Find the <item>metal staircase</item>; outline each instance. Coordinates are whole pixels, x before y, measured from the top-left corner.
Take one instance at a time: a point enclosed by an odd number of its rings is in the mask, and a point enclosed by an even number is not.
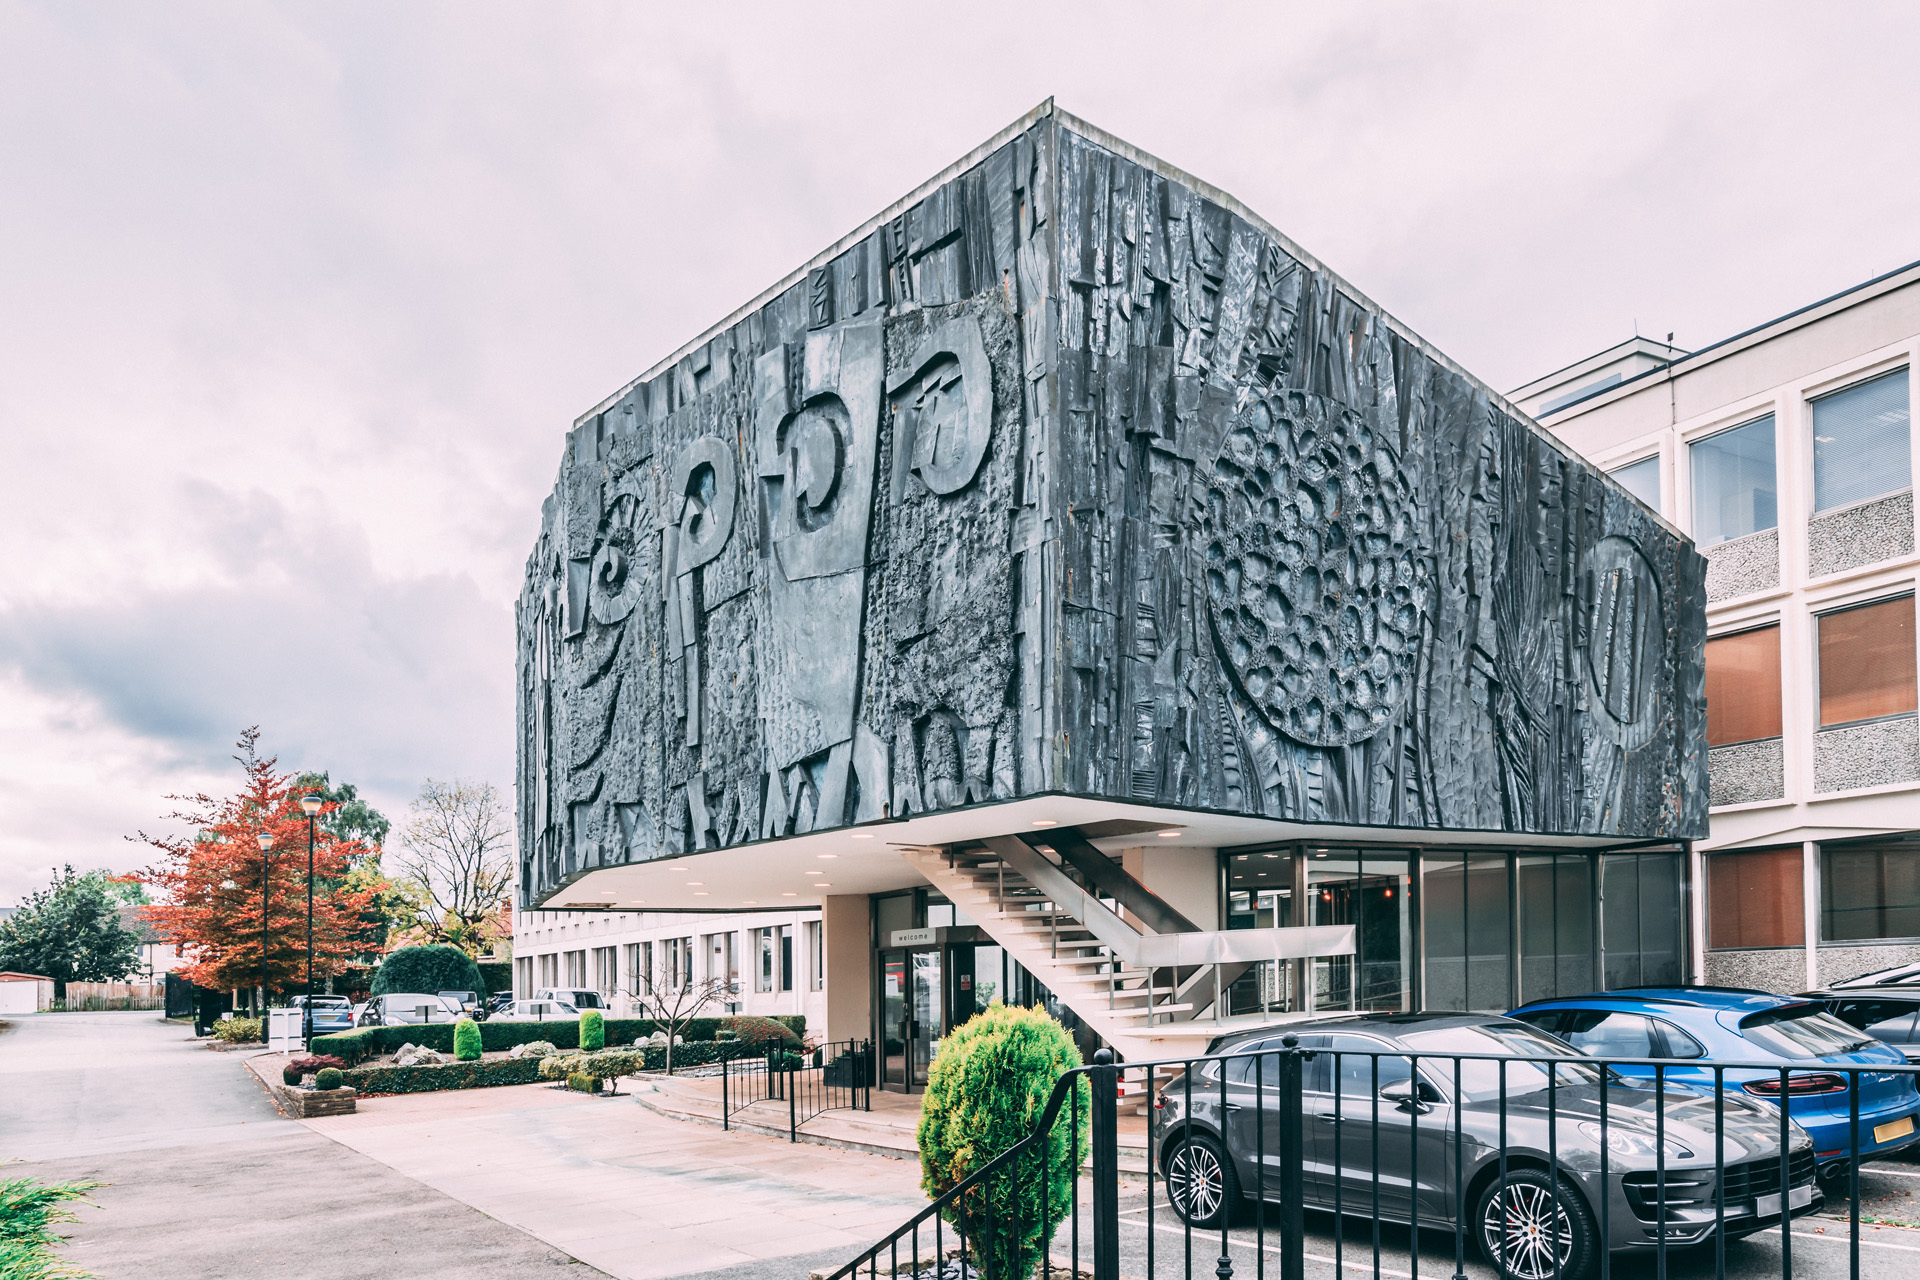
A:
[[[1067,857],[1053,847],[1009,836],[951,849],[903,849],[907,861],[1127,1061],[1197,1055],[1224,1030],[1215,1014],[1223,991],[1256,962],[1316,955],[1352,954],[1354,947],[1351,925],[1219,932],[1200,930],[1084,841]],[[1059,833],[1057,844],[1079,839],[1075,833]]]

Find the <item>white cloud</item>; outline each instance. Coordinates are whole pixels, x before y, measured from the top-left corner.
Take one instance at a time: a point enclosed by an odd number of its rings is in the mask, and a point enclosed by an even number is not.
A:
[[[100,862],[173,791],[222,784],[234,733],[258,721],[283,759],[366,784],[395,814],[426,774],[512,777],[511,599],[572,416],[1050,93],[1067,108],[1235,193],[1463,364],[1503,388],[1641,329],[1696,346],[1913,258],[1914,14],[1905,6],[1372,4],[835,6],[640,6],[626,3],[126,4],[0,2],[0,546],[0,902],[42,878],[49,861]]]

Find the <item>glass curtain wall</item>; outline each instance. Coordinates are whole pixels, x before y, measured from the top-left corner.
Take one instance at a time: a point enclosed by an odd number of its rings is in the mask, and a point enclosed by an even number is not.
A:
[[[1294,910],[1294,883],[1296,859],[1290,848],[1233,855],[1227,859],[1227,925],[1228,929],[1293,927],[1298,922]],[[1295,1012],[1302,1008],[1296,989],[1296,962],[1270,961],[1252,964],[1232,979],[1226,993],[1229,1015]]]
[[[1311,848],[1304,860],[1310,925],[1355,925],[1356,955],[1316,958],[1313,962],[1314,1006],[1316,1010],[1406,1011],[1413,1007],[1411,978],[1414,968],[1414,905],[1406,851],[1329,849]]]
[[[1610,990],[1633,986],[1678,985],[1685,982],[1687,935],[1684,889],[1685,856],[1677,853],[1605,854],[1602,860],[1602,911],[1604,923],[1605,988]]]
[[[1593,858],[1589,853],[1521,855],[1516,859],[1516,884],[1520,917],[1521,1001],[1582,994],[1594,990],[1594,927]]]
[[[1424,1004],[1426,1008],[1503,1012],[1512,1006],[1512,915],[1509,885],[1509,855],[1503,852],[1475,852],[1456,854],[1430,852],[1423,856],[1426,980]]]

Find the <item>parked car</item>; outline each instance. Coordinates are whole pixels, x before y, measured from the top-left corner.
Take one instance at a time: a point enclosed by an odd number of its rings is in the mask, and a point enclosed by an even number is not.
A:
[[[1812,1135],[1822,1179],[1844,1177],[1851,1151],[1848,1139],[1850,1076],[1807,1069],[1819,1065],[1861,1067],[1904,1064],[1902,1053],[1834,1017],[1817,1001],[1737,988],[1688,987],[1637,989],[1535,1002],[1509,1015],[1552,1034],[1591,1056],[1675,1058],[1662,1072],[1667,1083],[1711,1093],[1715,1079],[1714,1062],[1766,1061],[1793,1068],[1786,1083],[1788,1113]],[[1920,1141],[1920,1093],[1912,1076],[1902,1073],[1863,1072],[1858,1077],[1861,1158],[1876,1156]],[[1721,1078],[1755,1098],[1778,1105],[1782,1086],[1777,1069],[1725,1067]],[[1623,1075],[1651,1078],[1655,1068],[1620,1066]]]
[[[1303,1066],[1303,1193],[1309,1205],[1345,1211],[1372,1215],[1377,1184],[1379,1218],[1451,1230],[1460,1207],[1479,1250],[1517,1280],[1587,1280],[1603,1251],[1651,1251],[1659,1240],[1663,1162],[1666,1243],[1697,1244],[1716,1230],[1714,1111],[1712,1101],[1691,1090],[1656,1090],[1606,1073],[1563,1042],[1522,1023],[1493,1015],[1430,1013],[1332,1016],[1227,1035],[1211,1051],[1224,1054],[1281,1047],[1283,1034],[1298,1035],[1300,1048],[1317,1051]],[[1222,1227],[1244,1194],[1278,1200],[1282,1176],[1277,1056],[1208,1062],[1162,1086],[1154,1104],[1151,1137],[1175,1212],[1195,1227]],[[1725,1221],[1728,1237],[1746,1236],[1781,1221],[1782,1203],[1779,1113],[1738,1095],[1727,1097],[1724,1111]],[[1817,1207],[1812,1142],[1790,1126],[1785,1207],[1790,1217]],[[1555,1058],[1551,1127],[1547,1069],[1539,1064],[1459,1059],[1459,1094],[1450,1053]],[[1606,1197],[1608,1239],[1599,1236],[1601,1197]],[[1655,1109],[1663,1107],[1665,1152],[1662,1158]],[[1557,1155],[1560,1179],[1544,1173]],[[1603,1086],[1608,1128],[1600,1128]],[[1415,1077],[1407,1053],[1421,1056]]]
[[[1843,989],[1839,988],[1804,993],[1800,998],[1816,1002],[1840,1021],[1901,1050],[1909,1062],[1920,1063],[1920,984]]]
[[[1848,990],[1868,987],[1920,984],[1920,963],[1910,963],[1872,972],[1831,984],[1832,989]]]
[[[323,1034],[348,1030],[354,1026],[354,1007],[345,996],[317,995],[313,999],[313,1008],[311,1028],[314,1033]],[[292,997],[288,1004],[295,1008],[305,1008],[307,998],[302,995]]]
[[[354,1026],[383,1026],[451,1022],[464,1015],[458,1005],[436,994],[414,993],[390,993],[371,997],[356,1016]]]
[[[483,1017],[492,1017],[508,1005],[513,1004],[514,997],[511,991],[500,991],[488,996],[480,1014]]]
[[[608,1007],[601,994],[597,990],[587,989],[545,988],[535,991],[534,999],[547,999],[563,1001],[580,1010],[591,1009],[606,1011]]]
[[[494,1013],[488,1020],[498,1022],[516,1022],[562,1020],[578,1020],[581,1011],[570,1003],[553,999],[512,1000],[498,1012]]]
[[[470,990],[445,990],[437,993],[443,998],[454,1002],[470,1017],[481,1008],[481,997],[479,992]]]

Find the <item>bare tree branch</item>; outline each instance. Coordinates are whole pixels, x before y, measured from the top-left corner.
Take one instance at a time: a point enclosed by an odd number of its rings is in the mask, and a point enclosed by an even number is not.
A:
[[[506,806],[498,790],[490,783],[438,782],[429,778],[411,805],[411,817],[401,834],[401,850],[397,858],[399,878],[419,904],[412,925],[434,942],[449,943],[477,954],[492,940],[490,934],[499,911],[509,901],[515,879]]]

